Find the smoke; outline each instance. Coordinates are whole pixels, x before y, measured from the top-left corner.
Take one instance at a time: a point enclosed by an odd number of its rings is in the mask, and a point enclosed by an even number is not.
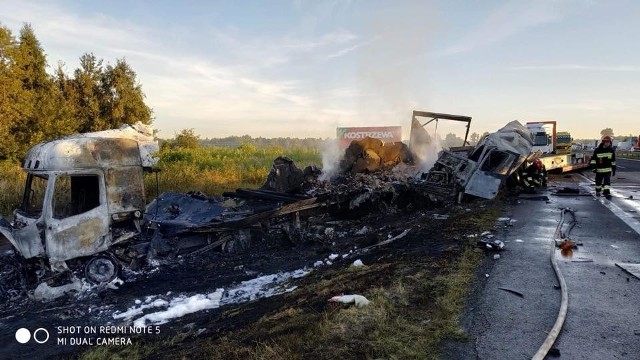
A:
[[[384,123],[380,125],[392,125],[399,124],[406,128],[410,121],[411,110],[416,106],[420,107],[424,106],[425,83],[428,82],[425,56],[430,43],[430,35],[436,26],[434,6],[428,1],[400,1],[379,11],[370,14],[365,25],[366,35],[373,41],[356,53],[357,85],[359,92],[367,95],[358,99],[359,114],[366,114],[368,119]]]
[[[344,154],[344,150],[340,148],[339,144],[337,139],[329,139],[324,143],[322,151],[322,172],[319,178],[320,181],[328,181],[337,174],[339,168],[339,164],[341,159]]]
[[[427,90],[428,75],[427,56],[434,28],[438,26],[435,7],[431,1],[415,0],[392,2],[377,11],[367,7],[361,26],[353,27],[362,41],[362,45],[350,50],[356,67],[355,90],[356,97],[351,96],[356,116],[349,116],[351,123],[341,123],[340,126],[381,126],[402,125],[405,136],[411,123],[411,111],[417,107],[421,109],[426,106],[424,97]],[[328,143],[322,154],[323,164],[323,172],[321,179],[330,179],[339,169],[339,162],[343,153],[335,143]],[[421,165],[433,164],[440,149],[439,138],[431,145],[420,144]]]
[[[416,163],[418,170],[417,174],[428,172],[433,166],[438,158],[439,152],[443,150],[442,141],[441,137],[433,132],[426,129],[424,130],[428,137],[414,137],[410,149]]]

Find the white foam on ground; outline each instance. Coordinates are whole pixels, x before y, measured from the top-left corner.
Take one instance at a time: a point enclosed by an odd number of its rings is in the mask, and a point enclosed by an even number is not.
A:
[[[273,296],[295,290],[296,286],[287,286],[289,280],[306,276],[312,270],[300,269],[295,271],[262,276],[242,282],[237,286],[226,291],[220,287],[210,294],[197,294],[190,296],[178,295],[171,299],[164,299],[157,295],[146,296],[144,302],[136,298],[133,306],[123,313],[117,312],[111,315],[114,319],[131,320],[137,317],[133,322],[134,326],[139,327],[162,324],[185,315],[230,304],[236,304]],[[144,314],[148,309],[166,308],[162,310]],[[172,292],[168,292],[165,297],[169,296]]]
[[[166,301],[161,299],[157,299],[152,302],[148,302],[144,304],[140,304],[140,301],[138,300],[135,301],[136,306],[131,307],[126,311],[122,313],[118,312],[112,315],[114,319],[130,319],[136,316],[140,315],[147,309],[157,307],[167,306],[170,304]]]
[[[220,300],[225,289],[218,289],[214,292],[206,295],[198,294],[188,297],[181,296],[173,299],[166,310],[147,314],[135,320],[133,325],[136,327],[142,327],[155,324],[156,325],[165,323],[172,319],[181,317],[185,315],[208,309],[216,308],[220,307]]]
[[[292,272],[281,273],[263,276],[250,280],[244,281],[237,287],[227,291],[221,301],[223,305],[227,304],[240,303],[255,300],[259,298],[264,298],[279,294],[284,293],[286,289],[283,285],[288,280],[305,276],[310,273],[310,270],[299,269]]]
[[[358,259],[354,261],[353,264],[354,267],[360,267],[364,266],[363,262],[359,259]]]

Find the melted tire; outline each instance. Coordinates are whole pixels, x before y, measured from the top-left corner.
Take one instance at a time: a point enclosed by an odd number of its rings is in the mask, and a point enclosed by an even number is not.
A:
[[[119,263],[109,256],[103,255],[90,258],[85,265],[84,270],[85,278],[92,283],[100,285],[106,284],[114,280],[118,276],[120,269]]]

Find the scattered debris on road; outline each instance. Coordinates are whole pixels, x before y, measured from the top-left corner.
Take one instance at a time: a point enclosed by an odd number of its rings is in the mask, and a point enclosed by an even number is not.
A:
[[[524,298],[524,295],[522,293],[512,289],[501,287],[498,288],[498,289],[511,293],[519,297]]]

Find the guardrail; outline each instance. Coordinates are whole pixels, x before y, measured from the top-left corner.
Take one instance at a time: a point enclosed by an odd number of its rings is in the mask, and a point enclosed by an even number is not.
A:
[[[616,157],[621,158],[627,158],[636,159],[640,159],[640,152],[634,151],[616,151]]]

